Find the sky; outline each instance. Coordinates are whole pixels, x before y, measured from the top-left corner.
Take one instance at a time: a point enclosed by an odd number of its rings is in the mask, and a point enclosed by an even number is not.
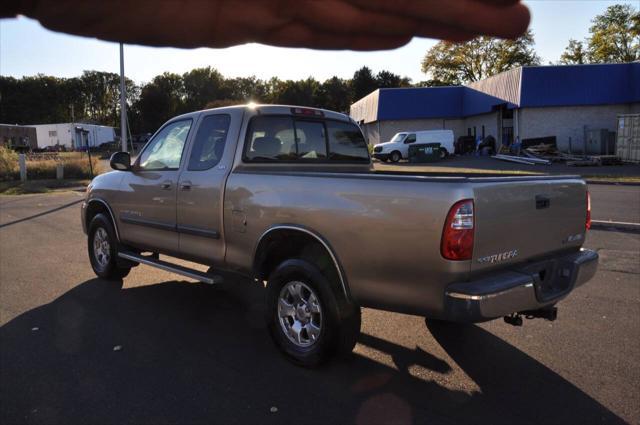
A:
[[[303,79],[311,76],[321,81],[336,75],[342,78],[350,78],[356,70],[365,65],[377,72],[384,69],[410,78],[415,82],[427,79],[420,69],[420,62],[427,50],[438,41],[431,39],[415,39],[405,46],[391,51],[367,52],[339,51],[317,51],[306,49],[280,48],[256,44],[249,44],[223,49],[185,49],[159,48],[125,45],[125,75],[138,83],[143,83],[166,71],[180,74],[197,67],[212,66],[228,77],[256,76],[265,80],[275,76],[281,79]],[[95,70],[119,73],[119,48],[117,43],[56,33],[45,29],[35,20],[20,18],[0,20],[0,75],[19,77],[41,73],[61,77],[79,76],[83,70]],[[536,39],[536,49],[544,64],[557,61],[570,38],[581,40],[587,37],[591,19],[612,4],[629,3],[637,7],[640,0],[524,0],[532,12],[531,28]]]

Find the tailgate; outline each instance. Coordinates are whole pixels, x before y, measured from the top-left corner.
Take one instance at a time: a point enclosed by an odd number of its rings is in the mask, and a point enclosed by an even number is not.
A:
[[[586,192],[586,185],[582,180],[570,178],[541,180],[522,180],[503,182],[482,183],[474,187],[475,217],[475,230],[472,271],[482,270],[506,264],[513,264],[554,252],[581,246],[584,241],[587,197]]]

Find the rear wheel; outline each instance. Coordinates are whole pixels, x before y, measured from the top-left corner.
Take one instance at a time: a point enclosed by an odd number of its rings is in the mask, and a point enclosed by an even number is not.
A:
[[[130,271],[130,267],[124,267],[118,264],[117,255],[117,240],[113,226],[109,218],[102,214],[97,214],[91,221],[88,231],[88,253],[92,267],[96,275],[102,278],[118,280],[123,278],[128,275]]]
[[[397,151],[395,151],[390,154],[390,160],[395,163],[399,162],[402,157],[401,153]]]
[[[296,364],[308,367],[314,367],[337,355],[351,352],[356,343],[360,330],[361,317],[359,307],[345,300],[342,294],[337,297],[328,280],[314,265],[304,260],[290,259],[279,265],[269,278],[267,292],[267,324],[274,342],[283,353]]]
[[[448,156],[448,152],[446,148],[440,148],[440,159],[444,159]]]

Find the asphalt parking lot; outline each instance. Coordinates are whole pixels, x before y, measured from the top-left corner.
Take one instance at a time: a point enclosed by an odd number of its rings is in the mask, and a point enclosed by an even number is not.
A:
[[[244,280],[229,279],[218,288],[186,281],[170,274],[143,266],[134,269],[122,286],[95,278],[88,263],[85,237],[79,225],[80,193],[64,193],[0,197],[0,423],[80,423],[493,423],[640,423],[640,234],[598,230],[590,232],[585,246],[600,251],[601,261],[597,276],[559,304],[559,319],[553,323],[540,320],[528,321],[519,329],[498,321],[461,328],[434,325],[423,318],[364,309],[361,339],[352,357],[311,371],[292,366],[278,354],[262,325],[261,289]],[[593,193],[594,219],[632,221],[640,210],[640,187],[599,186]]]

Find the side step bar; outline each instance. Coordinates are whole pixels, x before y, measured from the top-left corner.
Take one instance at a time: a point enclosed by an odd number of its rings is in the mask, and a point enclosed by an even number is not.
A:
[[[118,257],[134,262],[151,266],[163,270],[194,279],[207,284],[217,284],[222,283],[223,279],[222,276],[209,274],[193,269],[175,264],[164,261],[151,257],[129,252],[119,252]]]

